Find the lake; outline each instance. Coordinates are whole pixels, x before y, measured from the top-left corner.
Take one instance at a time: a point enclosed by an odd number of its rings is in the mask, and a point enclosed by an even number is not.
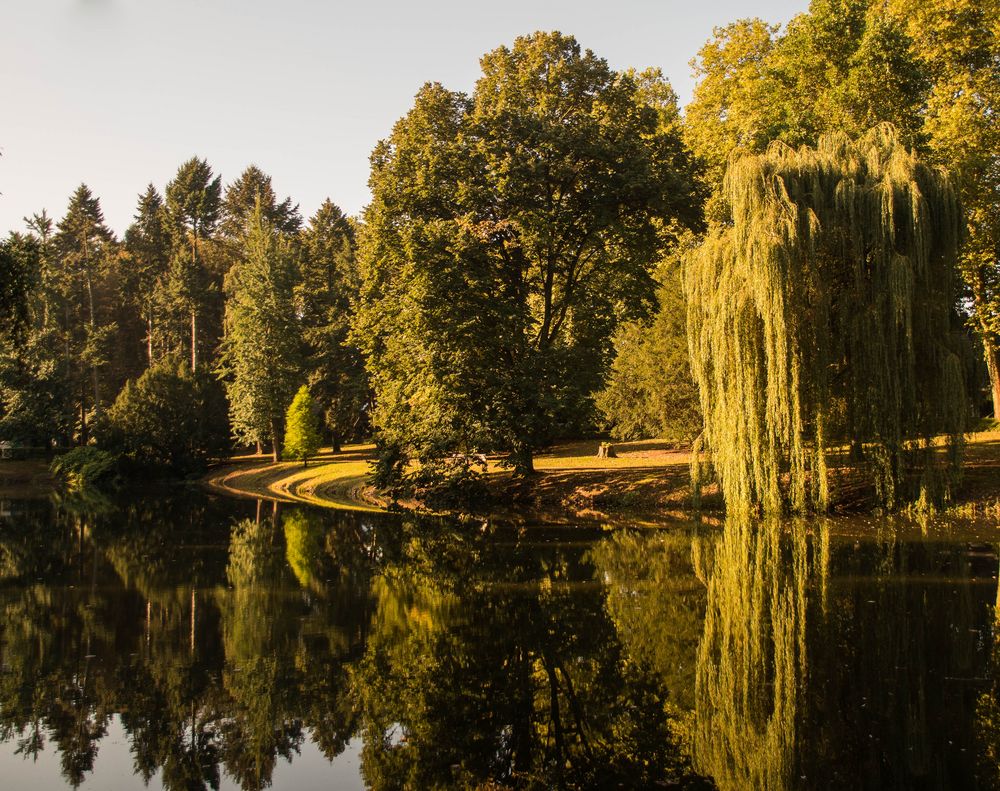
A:
[[[0,502],[0,774],[4,788],[183,789],[475,788],[978,789],[1000,788],[1000,642],[995,615],[998,561],[996,525],[938,520],[917,524],[891,519],[681,524],[661,529],[483,521],[326,511],[219,497],[183,487],[163,494]]]

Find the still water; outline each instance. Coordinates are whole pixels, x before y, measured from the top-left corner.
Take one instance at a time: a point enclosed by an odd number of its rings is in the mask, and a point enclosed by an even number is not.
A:
[[[525,788],[860,789],[991,789],[1000,787],[1000,637],[995,618],[998,533],[994,525],[812,522],[765,526],[730,522],[638,531],[590,526],[469,522],[319,511],[226,499],[184,489],[172,495],[136,496],[118,504],[103,500],[0,502],[0,784],[4,789],[134,789]]]

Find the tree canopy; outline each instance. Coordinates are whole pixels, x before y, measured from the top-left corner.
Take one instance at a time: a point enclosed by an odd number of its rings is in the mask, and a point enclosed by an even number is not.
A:
[[[538,33],[484,55],[481,76],[471,97],[431,84],[419,91],[413,108],[372,154],[372,203],[366,211],[361,250],[364,285],[354,334],[366,355],[377,402],[373,417],[383,443],[382,459],[397,466],[406,458],[430,459],[458,450],[487,449],[504,451],[518,471],[530,471],[532,451],[558,435],[585,425],[610,356],[610,335],[621,320],[648,312],[656,289],[650,272],[671,237],[668,221],[698,222],[694,167],[675,131],[661,128],[662,109],[646,100],[634,77],[616,72],[568,35]]]
[[[275,462],[280,457],[285,412],[297,388],[301,375],[300,340],[294,308],[295,263],[290,241],[269,222],[259,201],[248,225],[242,248],[242,256],[226,277],[227,296],[224,338],[218,368],[226,386],[233,432],[241,440],[249,443],[271,441]]]

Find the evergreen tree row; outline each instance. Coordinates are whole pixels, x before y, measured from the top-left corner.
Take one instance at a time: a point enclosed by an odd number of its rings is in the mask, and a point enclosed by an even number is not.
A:
[[[152,184],[139,196],[134,221],[118,240],[105,223],[99,200],[84,184],[73,193],[64,216],[57,223],[44,211],[28,219],[26,233],[13,233],[2,249],[6,261],[4,290],[19,307],[0,344],[0,437],[37,448],[66,447],[97,439],[141,460],[187,469],[226,449],[231,434],[241,444],[281,448],[284,414],[299,385],[311,384],[323,415],[327,440],[335,444],[363,433],[368,392],[359,354],[346,341],[356,293],[355,232],[350,220],[329,200],[305,224],[290,198],[278,201],[268,176],[253,165],[225,189],[206,161],[194,158],[184,163],[162,193]]]

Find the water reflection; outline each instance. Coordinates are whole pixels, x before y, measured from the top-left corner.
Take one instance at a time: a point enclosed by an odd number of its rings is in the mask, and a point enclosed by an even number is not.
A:
[[[19,506],[0,525],[0,739],[27,760],[56,761],[68,786],[87,782],[108,732],[124,732],[136,777],[156,787],[195,789],[280,785],[281,766],[309,746],[333,761],[360,749],[361,781],[373,788],[696,788],[792,790],[822,788],[997,788],[1000,743],[1000,686],[995,621],[997,557],[992,544],[907,536],[891,526],[854,537],[839,536],[825,523],[764,525],[739,522],[658,532],[606,532],[591,528],[525,527],[327,513],[192,496],[174,497]]]
[[[979,771],[975,759],[976,691],[994,670],[988,654],[996,565],[993,549],[955,542],[899,541],[895,531],[886,531],[876,540],[831,542],[828,523],[761,526],[731,519],[708,551],[696,542],[693,556],[709,557],[705,617],[696,661],[694,769],[714,779],[720,789],[910,788],[993,788],[996,780]]]

